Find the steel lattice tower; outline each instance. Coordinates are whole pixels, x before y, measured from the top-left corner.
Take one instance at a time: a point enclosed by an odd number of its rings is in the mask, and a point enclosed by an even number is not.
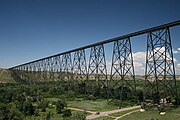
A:
[[[117,96],[115,96],[115,93],[119,93],[120,98],[121,102],[123,99],[123,95],[126,92],[125,87],[128,87],[131,91],[132,92],[136,90],[135,82],[135,78],[133,62],[131,46],[130,38],[125,38],[127,39],[118,40],[114,42],[113,52],[112,61],[111,74],[109,84],[109,97],[112,98],[116,98],[117,100]],[[119,91],[114,91],[117,90]]]
[[[75,91],[82,90],[78,92],[85,93],[86,93],[86,85],[85,80],[87,80],[87,71],[86,60],[85,51],[84,49],[80,49],[82,50],[75,51],[74,55],[73,66],[73,76]]]
[[[72,77],[72,73],[71,75],[72,71],[72,68],[71,55],[72,54],[68,53],[63,55],[62,56],[62,62],[61,60],[62,66],[62,79],[65,80],[70,80]]]
[[[88,73],[88,79],[89,81],[94,80],[98,81],[97,82],[98,89],[107,88],[107,74],[106,63],[104,50],[104,46],[102,43],[101,45],[95,46],[94,45],[91,49],[89,62]]]
[[[74,53],[73,68],[73,79],[76,80],[87,80],[87,71],[86,60],[85,53],[84,49],[82,50],[77,51]]]
[[[170,35],[169,28],[166,27],[166,28],[154,31],[148,33],[147,40],[147,44],[146,63],[145,79],[144,94],[144,102],[148,101],[147,100],[152,98],[153,105],[157,105],[157,106],[160,111],[163,111],[164,107],[165,107],[166,103],[170,103],[173,98],[177,98],[177,91],[176,84],[175,71],[173,59],[172,47],[171,43],[171,39]]]
[[[73,88],[74,84],[74,82],[72,78],[72,66],[71,53],[66,53],[68,54],[63,54],[62,56],[61,63],[62,67],[61,65],[62,69],[62,74],[61,74],[62,76],[62,80],[68,81],[68,86],[67,87],[68,91],[74,90],[74,86]]]
[[[56,56],[54,59],[54,67],[53,65],[54,71],[54,77],[55,81],[58,81],[62,79],[61,76],[62,73],[61,70],[62,72],[61,67],[61,60],[60,56]]]

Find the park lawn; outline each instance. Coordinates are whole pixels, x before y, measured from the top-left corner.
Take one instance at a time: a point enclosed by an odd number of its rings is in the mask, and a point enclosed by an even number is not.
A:
[[[117,108],[118,107],[107,104],[107,100],[98,99],[94,101],[92,100],[83,100],[79,101],[81,100],[75,101],[67,101],[68,107],[76,108],[85,110],[89,111],[98,112],[107,111],[117,109]]]
[[[169,111],[167,111],[165,115],[161,115],[160,116],[159,111],[155,110],[152,111],[148,110],[150,111],[140,112],[136,112],[126,116],[122,117],[121,120],[152,120],[150,119],[159,120],[180,120],[180,108],[176,108],[176,109]]]
[[[85,100],[81,99],[77,99],[73,101],[66,101],[68,106],[69,107],[81,109],[90,111],[97,112],[97,111],[99,112],[112,110],[117,109],[117,106],[112,106],[114,105],[107,104],[107,100],[98,99],[94,101],[92,100]],[[57,101],[60,99],[58,98],[46,98],[46,100],[51,101]]]

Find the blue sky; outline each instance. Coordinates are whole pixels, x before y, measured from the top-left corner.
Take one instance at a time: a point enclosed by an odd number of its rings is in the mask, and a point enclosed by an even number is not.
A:
[[[0,0],[0,68],[8,68],[16,65],[34,60],[55,54],[104,40],[148,28],[170,22],[180,19],[180,0]],[[133,53],[145,52],[146,48],[146,35],[138,37],[132,38]],[[174,50],[180,48],[180,26],[171,29]],[[175,51],[176,65],[177,69],[179,69],[178,73],[180,73],[180,53]],[[107,54],[112,53],[112,50],[107,50]],[[108,56],[110,60],[112,56]]]

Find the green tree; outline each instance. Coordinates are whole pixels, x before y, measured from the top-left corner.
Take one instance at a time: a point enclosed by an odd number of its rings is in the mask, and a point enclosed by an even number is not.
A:
[[[85,120],[86,118],[86,114],[81,112],[76,112],[71,115],[73,116],[68,117],[64,117],[64,120]]]
[[[67,107],[67,106],[66,102],[62,100],[58,100],[56,106],[56,112],[59,114],[63,112],[61,111],[65,108],[63,107]]]
[[[5,115],[7,111],[6,110],[6,105],[2,103],[0,103],[0,120],[3,120],[7,117]]]
[[[28,101],[27,103],[27,101],[23,103],[23,112],[26,116],[29,115],[34,115],[35,108],[32,104],[32,103]]]
[[[35,109],[34,114],[35,116],[39,116],[39,110],[37,109]]]
[[[46,117],[46,120],[51,120],[51,117],[50,112],[49,112]]]
[[[23,120],[24,117],[22,113],[17,109],[15,108],[17,107],[13,107],[10,105],[8,105],[0,103],[0,120]]]
[[[49,93],[53,95],[60,95],[64,93],[64,89],[61,87],[53,87],[49,89]]]
[[[70,109],[65,109],[63,112],[63,117],[70,117],[72,114]]]
[[[47,107],[48,107],[48,101],[44,101],[44,100],[40,102],[38,108],[40,108],[42,112],[45,112]]]
[[[143,91],[142,90],[138,92],[138,98],[141,103],[143,100]]]

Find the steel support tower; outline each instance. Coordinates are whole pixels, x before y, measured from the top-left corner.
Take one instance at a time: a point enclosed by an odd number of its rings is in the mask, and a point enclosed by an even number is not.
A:
[[[122,101],[123,99],[127,99],[124,97],[127,97],[127,93],[125,92],[135,92],[136,88],[135,83],[135,77],[133,61],[132,54],[130,38],[126,38],[124,39],[118,40],[114,42],[113,52],[112,61],[111,73],[110,78],[109,85],[109,98],[111,98],[118,99],[118,98]],[[117,95],[119,96],[114,96]]]
[[[87,80],[87,70],[86,59],[85,50],[83,49],[81,50],[75,51],[74,56],[73,64],[73,68],[71,69],[73,69],[72,73],[73,71],[73,76],[75,91],[79,90],[83,90],[81,91],[77,91],[81,93],[86,93],[86,84],[85,80]],[[78,88],[81,87],[80,89]]]
[[[92,88],[93,87],[99,88],[97,89],[100,93],[100,89],[107,89],[107,75],[106,62],[105,57],[104,46],[103,44],[99,44],[101,45],[91,47],[90,57],[89,61],[88,74],[88,79],[91,85],[91,90]],[[93,85],[92,85],[90,81],[92,81],[95,80],[96,82],[95,87],[93,82]],[[103,93],[101,94],[105,94],[107,93]]]
[[[145,71],[144,94],[144,104],[147,102],[157,106],[162,112],[167,104],[168,105],[173,102],[178,100],[176,84],[175,71],[170,32],[170,28],[180,25],[180,20],[178,20],[173,22],[150,28],[131,33],[114,38],[106,40],[85,46],[71,50],[47,57],[19,65],[9,68],[14,78],[21,83],[26,82],[45,82],[64,81],[62,83],[66,82],[67,90],[75,91],[76,87],[83,87],[87,88],[81,93],[93,94],[95,92],[102,96],[107,97],[108,94],[108,99],[118,99],[122,101],[128,99],[134,96],[126,95],[136,90],[136,86],[135,79],[134,69],[130,39],[136,36],[147,34],[147,42],[146,65]],[[111,66],[107,66],[112,68],[110,74],[107,73],[106,59],[104,45],[108,43],[114,43],[113,50],[112,61]],[[87,54],[85,50],[90,49],[90,54],[89,61],[86,61]],[[78,80],[85,82],[79,86],[75,86],[75,84]],[[103,94],[102,91],[106,91]],[[74,55],[73,59],[71,56]]]
[[[175,73],[175,69],[174,65],[172,47],[170,34],[168,26],[164,28],[159,30],[149,32],[147,36],[147,44],[146,63],[145,79],[144,92],[144,103],[148,100],[152,102],[153,104],[157,106],[160,111],[164,111],[164,107],[170,103],[171,103],[173,99],[177,99],[177,91]]]

